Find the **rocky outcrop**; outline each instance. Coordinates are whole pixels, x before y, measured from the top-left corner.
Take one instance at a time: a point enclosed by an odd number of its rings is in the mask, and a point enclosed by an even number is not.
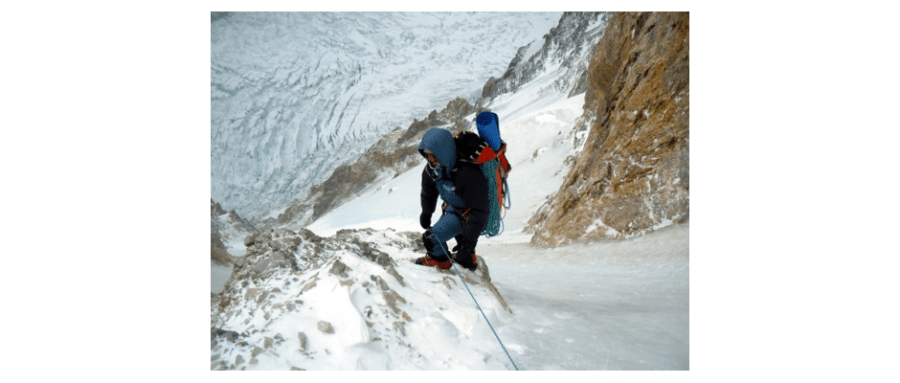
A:
[[[211,235],[211,261],[217,264],[222,265],[228,265],[234,262],[235,258],[228,252],[226,247],[222,241],[218,232],[212,232]]]
[[[226,265],[234,263],[236,259],[233,255],[228,252],[224,241],[237,236],[237,238],[255,230],[252,224],[238,215],[234,210],[227,211],[217,202],[211,199],[211,261],[220,265]]]
[[[498,301],[481,300],[487,307],[512,311],[488,275],[485,260],[479,257],[479,272],[456,274],[448,270],[434,271],[412,265],[414,257],[424,252],[420,233],[409,232],[377,231],[372,229],[342,230],[331,237],[320,237],[305,229],[295,231],[267,227],[245,237],[247,254],[236,261],[233,273],[220,294],[211,294],[211,370],[271,369],[302,369],[302,363],[331,359],[331,347],[359,347],[380,352],[407,352],[422,346],[422,325],[408,328],[407,323],[427,323],[455,304],[453,297],[467,307],[471,306],[469,291],[493,294]],[[436,292],[434,286],[446,286],[446,291]],[[441,324],[453,328],[453,323],[444,320]],[[437,293],[443,295],[439,300],[433,297]],[[465,279],[466,287],[459,281],[460,277]]]
[[[235,210],[226,211],[218,202],[211,200],[211,226],[213,232],[226,231],[253,232],[255,228],[253,224],[239,215]]]
[[[589,66],[584,121],[593,121],[581,154],[576,160],[555,196],[537,212],[530,222],[534,245],[561,245],[577,239],[619,239],[641,234],[662,226],[688,219],[689,208],[689,17],[687,13],[615,13],[610,20],[603,37],[597,46]]]
[[[498,78],[491,77],[483,87],[481,98],[476,104],[480,110],[482,105],[489,104],[489,100],[501,94],[517,91],[521,85],[528,83],[549,68],[558,68],[566,72],[552,86],[557,92],[567,93],[571,96],[585,92],[587,63],[592,53],[589,47],[595,46],[600,39],[607,24],[610,14],[597,12],[566,12],[561,17],[558,25],[550,30],[544,37],[543,45],[534,50],[530,45],[521,47],[502,76]]]

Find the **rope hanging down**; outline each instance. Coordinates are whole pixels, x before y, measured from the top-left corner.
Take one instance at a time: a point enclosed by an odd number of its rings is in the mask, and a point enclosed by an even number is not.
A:
[[[503,230],[503,223],[501,213],[501,205],[495,202],[499,200],[498,194],[497,179],[497,171],[498,161],[495,159],[484,163],[481,167],[483,173],[488,181],[488,197],[490,202],[490,210],[487,224],[482,233],[485,237],[492,237],[501,234]]]
[[[456,266],[455,262],[451,262],[453,268],[467,290],[484,318],[504,351],[515,369],[515,370],[519,370],[508,351],[491,324],[483,310],[481,308],[473,294],[469,288],[461,274]],[[438,241],[437,242],[441,248],[447,255],[451,254],[443,247],[443,242],[439,241],[439,238],[435,237]]]

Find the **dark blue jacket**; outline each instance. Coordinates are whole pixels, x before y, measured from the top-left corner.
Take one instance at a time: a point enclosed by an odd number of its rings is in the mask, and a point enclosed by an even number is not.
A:
[[[479,165],[461,161],[457,161],[456,146],[452,135],[449,131],[439,128],[431,128],[425,133],[419,147],[419,151],[426,159],[425,150],[430,150],[437,158],[440,165],[435,169],[427,163],[422,174],[422,189],[420,195],[422,210],[427,217],[435,212],[438,195],[445,202],[453,206],[453,212],[461,217],[465,215],[462,225],[462,236],[474,245],[487,223],[489,214],[490,204],[488,190],[488,183]]]

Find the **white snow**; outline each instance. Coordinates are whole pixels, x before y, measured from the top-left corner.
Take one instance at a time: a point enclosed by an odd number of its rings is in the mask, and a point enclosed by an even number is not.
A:
[[[558,189],[564,175],[563,161],[575,151],[572,130],[582,111],[583,95],[572,97],[539,95],[539,89],[553,79],[548,73],[514,95],[499,97],[491,108],[500,116],[502,133],[513,169],[509,179],[513,206],[505,216],[505,232],[497,237],[480,239],[478,250],[489,266],[493,281],[514,313],[497,310],[489,295],[481,297],[479,304],[491,308],[489,319],[520,369],[539,370],[689,370],[688,224],[681,224],[629,241],[582,244],[553,249],[533,248],[527,245],[531,235],[521,231],[537,207]],[[417,362],[406,355],[377,355],[378,363],[361,365],[306,364],[311,369],[352,369],[372,367],[376,369],[511,369],[511,365],[469,296],[430,295],[443,289],[426,292],[430,299],[409,302],[408,307],[421,309],[415,314],[425,314],[426,320],[413,320],[406,329],[414,344],[433,344],[433,349],[417,351],[422,354],[467,352],[490,360],[448,357],[446,362],[435,362],[433,355]],[[329,236],[341,229],[370,227],[378,230],[421,231],[418,222],[421,166],[370,188],[307,227],[320,235]],[[403,264],[400,270],[425,278],[437,278],[444,275],[415,265]],[[421,254],[392,254],[392,257],[409,260]],[[429,312],[437,300],[446,309]],[[408,300],[419,295],[398,290]],[[347,298],[332,298],[331,303],[340,304]],[[601,227],[602,221],[592,227]]]

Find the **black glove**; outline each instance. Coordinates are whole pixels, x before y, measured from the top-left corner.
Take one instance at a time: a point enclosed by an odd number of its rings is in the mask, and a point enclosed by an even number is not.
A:
[[[427,215],[423,212],[420,216],[420,224],[423,229],[427,229],[430,228],[431,218],[431,214],[427,214]]]

